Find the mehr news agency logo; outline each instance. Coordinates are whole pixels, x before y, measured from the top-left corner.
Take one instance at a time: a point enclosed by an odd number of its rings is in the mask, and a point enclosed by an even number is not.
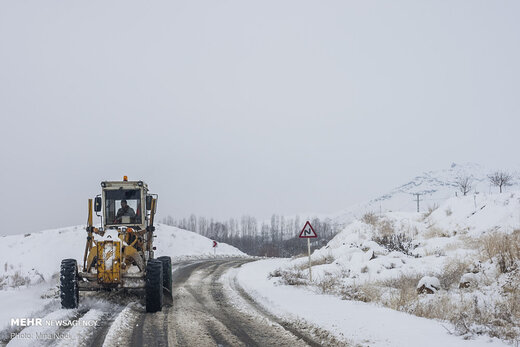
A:
[[[96,320],[45,320],[41,318],[11,318],[11,327],[29,327],[33,326],[38,327],[69,327],[80,326],[95,327],[99,326],[98,321]],[[31,332],[23,332],[11,333],[11,339],[17,338],[26,339],[67,339],[72,338],[68,332],[54,333],[50,333],[41,331]]]

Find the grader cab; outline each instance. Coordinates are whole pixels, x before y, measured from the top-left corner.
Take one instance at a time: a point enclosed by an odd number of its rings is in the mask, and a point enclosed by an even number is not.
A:
[[[155,258],[153,242],[155,228],[153,224],[156,210],[157,195],[149,193],[147,184],[141,181],[128,181],[126,175],[122,181],[101,181],[102,193],[93,200],[89,198],[88,207],[87,237],[82,266],[79,270],[76,259],[64,259],[61,264],[60,277],[60,295],[62,308],[77,308],[79,304],[79,291],[88,291],[122,289],[145,290],[146,312],[156,312],[162,309],[165,294],[171,297],[172,283],[171,258],[166,256]],[[101,220],[100,227],[93,227],[93,210]]]

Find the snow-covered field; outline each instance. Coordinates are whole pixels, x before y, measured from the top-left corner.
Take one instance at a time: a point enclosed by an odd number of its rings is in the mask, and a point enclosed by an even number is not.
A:
[[[499,336],[503,341],[519,344],[520,338],[520,191],[500,194],[482,194],[449,198],[437,208],[426,213],[401,212],[369,213],[350,224],[324,247],[315,251],[312,256],[313,283],[308,280],[308,257],[297,258],[287,261],[274,261],[247,265],[239,275],[243,286],[259,293],[258,297],[277,310],[297,313],[299,317],[320,323],[340,333],[350,333],[356,341],[365,337],[378,345],[403,345],[403,336],[411,337],[418,331],[428,336],[446,336],[446,345],[464,342],[463,337],[474,343]],[[432,288],[435,294],[418,293],[420,279],[441,288]],[[271,277],[259,286],[248,276],[258,276],[256,282],[261,280],[260,272]],[[402,312],[392,311],[389,308],[440,321],[428,321]],[[416,345],[445,345],[441,343],[428,344],[428,337]],[[323,307],[325,313],[320,319],[318,313]],[[324,304],[305,304],[315,300]],[[460,337],[447,336],[448,331]],[[366,304],[350,300],[370,302]],[[335,296],[316,295],[321,293]],[[348,326],[357,327],[351,331]]]
[[[268,278],[268,275],[278,268],[288,266],[290,261],[283,259],[272,259],[259,261],[247,264],[238,269],[234,269],[227,274],[229,278],[237,278],[239,284],[257,301],[277,316],[284,317],[291,321],[298,321],[308,326],[315,326],[331,332],[340,339],[349,341],[353,346],[393,346],[397,347],[414,346],[505,346],[505,343],[495,338],[479,337],[465,340],[458,336],[450,335],[442,322],[418,317],[376,305],[350,300],[346,300],[330,295],[316,293],[312,288],[297,286],[280,285],[276,278]],[[242,306],[240,302],[236,304],[243,310],[247,310],[247,304]]]

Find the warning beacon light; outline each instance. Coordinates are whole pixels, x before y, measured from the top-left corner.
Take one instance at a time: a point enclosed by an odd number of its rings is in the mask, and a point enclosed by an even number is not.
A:
[[[128,181],[128,177],[126,175],[123,177],[123,181],[126,181],[124,182]]]

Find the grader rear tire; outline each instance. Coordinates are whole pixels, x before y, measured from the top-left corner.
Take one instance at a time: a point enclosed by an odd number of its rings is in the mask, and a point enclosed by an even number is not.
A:
[[[60,274],[60,294],[61,304],[63,308],[69,309],[73,309],[78,307],[79,303],[79,293],[78,276],[77,263],[75,259],[65,259],[61,261]]]
[[[152,259],[148,261],[146,269],[146,283],[145,287],[146,305],[146,311],[151,313],[161,311],[163,303],[163,271],[162,262],[156,259]]]

